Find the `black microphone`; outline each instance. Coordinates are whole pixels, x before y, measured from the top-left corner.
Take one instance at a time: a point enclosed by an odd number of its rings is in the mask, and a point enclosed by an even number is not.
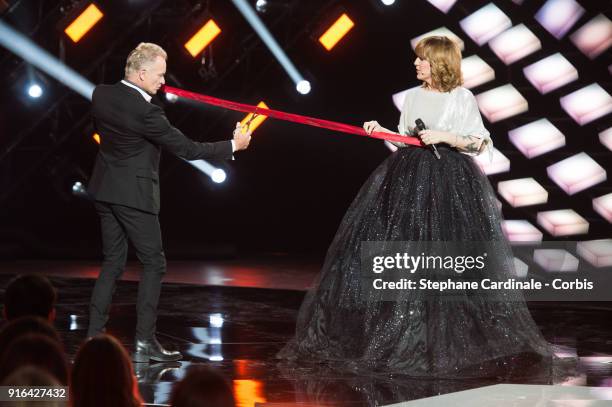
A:
[[[423,121],[419,118],[415,120],[416,129],[418,130],[417,133],[418,135],[418,131],[421,131],[426,129],[426,127]],[[427,146],[433,153],[437,159],[440,159],[441,157],[434,143]]]

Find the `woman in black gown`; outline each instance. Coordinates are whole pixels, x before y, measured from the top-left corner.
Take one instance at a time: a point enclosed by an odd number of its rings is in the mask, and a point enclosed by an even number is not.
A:
[[[499,248],[495,253],[494,266],[478,277],[504,280],[513,276],[513,256],[501,229],[501,216],[492,186],[470,156],[489,150],[492,144],[488,131],[484,128],[475,99],[471,92],[461,86],[461,54],[457,45],[446,37],[427,37],[417,45],[415,65],[422,87],[408,90],[399,124],[400,134],[410,134],[416,118],[421,118],[430,129],[418,133],[425,144],[437,144],[442,159],[437,159],[429,149],[407,146],[398,149],[376,169],[362,187],[343,219],[328,252],[322,269],[313,289],[308,292],[299,312],[295,336],[277,356],[296,363],[315,362],[338,370],[370,373],[394,373],[420,377],[456,378],[507,375],[527,367],[549,369],[553,354],[534,322],[520,292],[508,291],[499,294],[494,300],[465,292],[451,301],[442,296],[426,297],[421,290],[399,290],[393,301],[384,301],[373,292],[364,290],[361,278],[360,250],[362,242],[389,241],[495,242]],[[389,131],[373,121],[363,124],[366,131]]]

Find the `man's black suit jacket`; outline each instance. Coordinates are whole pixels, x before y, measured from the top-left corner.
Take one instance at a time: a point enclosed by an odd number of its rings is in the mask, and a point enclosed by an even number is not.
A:
[[[119,82],[113,85],[100,85],[95,88],[92,99],[93,105],[92,110],[95,128],[101,138],[100,148],[88,187],[88,193],[97,201],[123,205],[158,215],[160,207],[159,180],[158,175],[161,147],[183,158],[189,160],[219,158],[228,159],[232,158],[232,148],[231,141],[208,143],[194,142],[170,124],[161,108],[149,102],[135,89]]]

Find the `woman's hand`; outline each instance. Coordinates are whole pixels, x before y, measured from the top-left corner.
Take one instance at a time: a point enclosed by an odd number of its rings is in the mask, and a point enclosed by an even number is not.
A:
[[[427,145],[442,143],[446,143],[452,146],[451,142],[455,139],[453,135],[447,132],[438,131],[428,129],[417,132],[422,142]]]
[[[374,131],[379,131],[383,128],[382,127],[377,121],[368,121],[363,124],[363,127],[367,134],[369,135]]]

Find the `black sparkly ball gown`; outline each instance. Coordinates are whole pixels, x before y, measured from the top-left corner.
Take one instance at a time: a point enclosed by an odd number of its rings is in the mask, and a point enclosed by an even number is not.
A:
[[[447,378],[505,376],[531,369],[545,372],[551,368],[553,356],[550,345],[543,338],[519,292],[509,301],[488,301],[481,297],[467,294],[450,302],[442,298],[424,298],[421,291],[408,290],[399,292],[395,301],[381,301],[364,292],[361,284],[360,246],[363,241],[494,241],[501,245],[497,261],[504,266],[492,271],[496,278],[503,278],[513,273],[513,255],[500,227],[502,218],[491,184],[471,157],[441,144],[439,150],[442,158],[437,160],[429,149],[408,146],[395,151],[371,174],[348,209],[328,250],[324,264],[314,286],[306,295],[298,315],[295,336],[276,356],[295,365],[316,363],[337,370],[369,374],[392,373],[418,377]],[[427,118],[439,128],[488,137],[470,91],[460,88],[433,101],[444,109],[444,114]],[[425,95],[418,89],[407,95],[399,129],[406,128],[411,116],[424,116],[432,107],[424,102],[425,112],[413,106]]]

